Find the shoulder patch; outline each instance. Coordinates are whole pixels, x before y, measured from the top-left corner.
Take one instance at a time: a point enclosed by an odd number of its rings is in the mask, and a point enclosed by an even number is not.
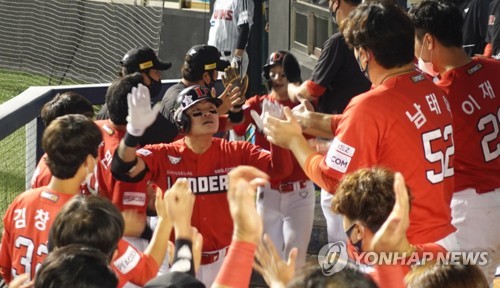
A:
[[[178,164],[181,160],[183,158],[179,157],[176,157],[168,155],[167,155],[169,160],[172,165],[174,165]]]
[[[417,74],[419,75],[415,75],[411,77],[413,82],[416,83],[417,83],[424,80],[425,78],[426,77],[422,74]]]
[[[124,254],[114,261],[113,263],[123,275],[128,273],[136,267],[139,262],[140,258],[139,254],[130,244]]]
[[[475,65],[469,69],[467,71],[468,74],[471,75],[475,73],[481,69],[482,68],[482,64],[480,63],[479,63]]]
[[[144,156],[148,156],[152,154],[153,153],[149,150],[142,148],[140,150],[139,148],[136,152],[136,153],[141,155]]]
[[[329,167],[344,174],[347,170],[351,160],[355,152],[355,148],[346,144],[335,138],[328,151],[325,161],[328,167]]]
[[[46,199],[50,201],[55,203],[58,202],[59,198],[59,196],[48,191],[42,191],[41,195],[40,196],[41,198]]]
[[[107,134],[111,136],[112,135],[116,132],[110,127],[106,124],[105,124],[102,126],[104,130],[105,130]]]

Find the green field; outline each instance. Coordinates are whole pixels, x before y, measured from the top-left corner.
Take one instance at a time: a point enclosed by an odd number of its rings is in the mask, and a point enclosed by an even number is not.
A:
[[[22,193],[25,189],[25,173],[26,137],[25,128],[22,127],[15,132],[4,139],[0,139],[0,213],[3,216],[5,210],[17,194]],[[16,96],[31,86],[42,86],[51,85],[51,79],[46,76],[21,72],[8,70],[0,70],[0,105],[10,99]],[[61,85],[78,84],[74,81],[64,81]],[[0,222],[0,229],[3,226]],[[28,153],[33,153],[33,151],[28,151]]]

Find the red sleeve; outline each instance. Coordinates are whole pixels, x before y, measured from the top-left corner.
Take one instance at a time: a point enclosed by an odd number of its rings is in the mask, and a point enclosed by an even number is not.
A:
[[[40,160],[34,173],[31,182],[31,187],[32,189],[48,185],[51,179],[52,175],[45,161],[46,153]]]
[[[317,152],[310,155],[306,160],[304,167],[304,171],[308,178],[322,188],[331,193],[335,193],[337,186],[339,181],[336,178],[330,177],[324,171],[326,168],[322,164],[326,156],[321,155],[321,154]]]
[[[408,273],[409,269],[407,266],[395,265],[376,265],[374,272],[370,274],[376,283],[378,287],[405,288],[404,277]]]
[[[335,135],[335,131],[336,131],[341,119],[342,119],[342,114],[334,114],[336,115],[332,115],[331,124],[331,130],[334,135]]]
[[[157,275],[159,268],[159,264],[151,257],[140,252],[130,245],[123,239],[118,244],[118,254],[113,258],[111,267],[118,277],[119,281],[118,287],[123,287],[128,282],[141,286],[144,286],[146,283]]]
[[[243,107],[244,118],[243,123],[240,124],[233,127],[233,129],[238,136],[244,136],[246,132],[247,127],[251,124],[253,123],[253,119],[251,116],[250,111],[253,110],[260,114],[261,112],[261,105],[260,105],[263,98],[260,96],[255,96],[246,100],[245,104]]]
[[[487,43],[484,49],[484,50],[483,56],[485,56],[489,58],[493,57],[492,56],[493,50],[492,44],[491,43]]]
[[[252,271],[252,266],[256,248],[256,244],[242,241],[232,241],[228,254],[224,261],[215,281],[216,284],[227,287],[249,287]],[[238,275],[238,277],[234,277],[234,275]]]
[[[271,181],[275,182],[288,176],[292,173],[293,167],[290,151],[271,144],[271,152],[265,150],[258,146],[245,142],[233,142],[235,144],[240,151],[242,158],[242,164],[251,165],[269,174],[271,178]]]
[[[323,95],[326,90],[327,89],[319,84],[318,84],[311,80],[307,80],[305,83],[307,91],[311,96],[316,97]]]
[[[10,248],[11,247],[10,232],[9,234],[10,227],[9,223],[10,223],[9,219],[11,219],[11,212],[10,214],[11,209],[8,209],[3,219],[4,230],[3,230],[1,243],[0,250],[0,273],[2,277],[7,284],[12,280],[11,269],[11,264],[12,260]]]
[[[219,123],[218,132],[224,132],[226,131],[226,127],[227,125],[228,119],[227,115],[219,115]]]

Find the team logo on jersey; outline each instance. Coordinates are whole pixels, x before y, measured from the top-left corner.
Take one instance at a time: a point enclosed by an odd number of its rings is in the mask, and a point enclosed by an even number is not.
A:
[[[174,165],[178,164],[180,162],[181,158],[182,157],[176,157],[168,155],[168,158],[171,164]]]
[[[125,192],[123,197],[123,201],[122,201],[124,205],[137,206],[144,206],[146,203],[146,194],[141,192]]]
[[[347,170],[355,151],[355,148],[346,144],[335,138],[331,145],[326,157],[325,161],[328,167],[329,167],[344,174]]]
[[[482,68],[482,64],[480,63],[477,64],[473,67],[467,70],[467,72],[470,76],[471,75],[475,73],[481,69]]]
[[[48,191],[43,191],[41,194],[41,198],[43,198],[55,203],[58,202],[59,198],[59,196]]]
[[[140,258],[139,254],[133,247],[129,246],[128,247],[124,254],[116,260],[115,259],[114,264],[119,270],[122,274],[126,274],[136,267],[139,262]]]
[[[112,135],[114,134],[114,130],[111,128],[106,124],[102,126],[104,130],[105,130],[107,134],[111,136]]]

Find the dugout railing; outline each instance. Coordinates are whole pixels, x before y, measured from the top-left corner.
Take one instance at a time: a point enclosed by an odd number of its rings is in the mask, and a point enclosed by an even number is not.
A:
[[[43,154],[41,146],[41,138],[45,128],[40,116],[41,107],[57,94],[67,91],[75,91],[90,100],[93,105],[102,105],[105,101],[105,92],[110,83],[102,84],[75,85],[69,86],[47,86],[31,87],[15,97],[0,105],[0,209],[2,215],[15,196],[29,188],[30,181],[38,161]],[[171,86],[180,80],[163,80],[161,96]]]

